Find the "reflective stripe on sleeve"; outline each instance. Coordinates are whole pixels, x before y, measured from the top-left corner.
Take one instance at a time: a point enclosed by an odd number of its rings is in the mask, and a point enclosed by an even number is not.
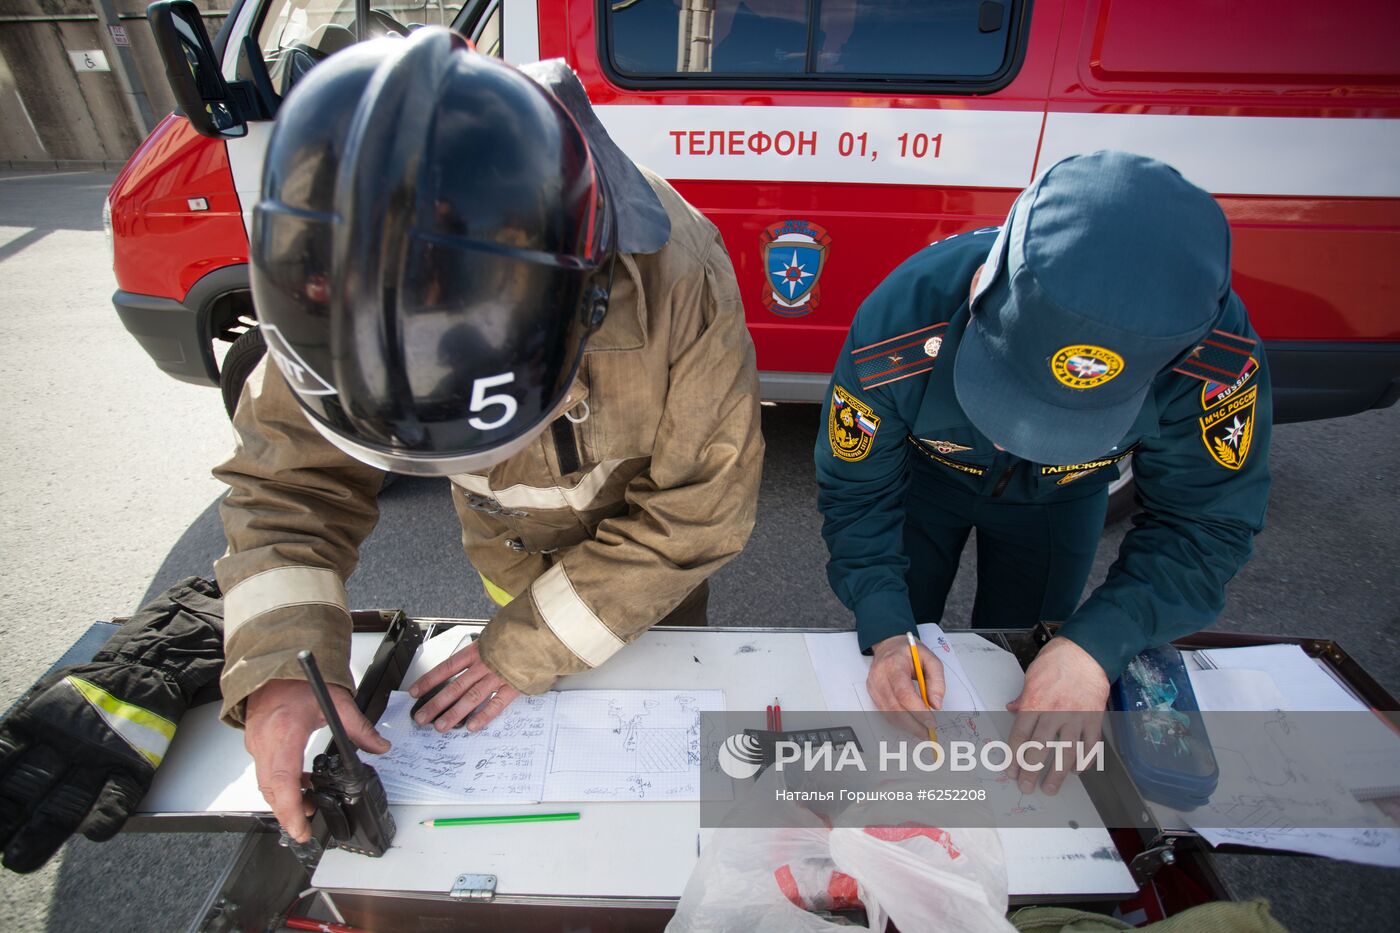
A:
[[[624,460],[601,461],[573,487],[539,487],[517,484],[498,491],[492,489],[486,476],[472,474],[460,474],[449,477],[452,482],[468,491],[493,498],[503,507],[517,509],[533,509],[540,510],[570,508],[581,511],[592,505],[608,480]]]
[[[146,709],[127,703],[91,682],[70,675],[64,680],[77,691],[98,713],[109,727],[155,767],[160,765],[176,730],[176,724]]]
[[[578,595],[568,577],[562,564],[557,564],[535,580],[531,586],[531,593],[542,617],[551,630],[572,653],[591,667],[597,667],[624,646],[624,642],[603,623]]]
[[[512,595],[494,583],[483,575],[478,573],[484,588],[488,596],[498,605],[503,607],[510,603],[513,599]]]
[[[224,635],[226,643],[236,630],[250,620],[270,611],[296,605],[327,605],[336,607],[349,614],[348,601],[343,583],[334,571],[322,568],[292,566],[276,568],[253,575],[237,584],[224,595]]]

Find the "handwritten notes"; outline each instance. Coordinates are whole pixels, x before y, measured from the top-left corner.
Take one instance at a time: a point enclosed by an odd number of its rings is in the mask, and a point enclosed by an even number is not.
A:
[[[439,733],[429,726],[418,726],[408,715],[415,700],[405,692],[394,691],[376,728],[393,744],[387,755],[366,757],[379,773],[392,803],[432,803],[445,802],[496,803],[538,802],[547,764],[555,694],[520,697],[483,731],[469,735],[464,729]]]
[[[409,715],[414,700],[405,693],[394,691],[377,728],[394,745],[386,755],[368,757],[379,773],[392,803],[526,803],[595,800],[699,800],[700,770],[700,711],[723,711],[723,691],[580,690],[521,697],[480,733],[453,730],[443,733],[414,723]]]

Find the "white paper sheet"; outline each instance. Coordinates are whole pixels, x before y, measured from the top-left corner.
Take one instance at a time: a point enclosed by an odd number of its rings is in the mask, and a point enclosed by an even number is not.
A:
[[[473,639],[480,632],[476,626],[451,625],[445,628],[421,644],[401,683],[405,689],[423,675],[456,652],[470,645]]]
[[[828,633],[808,633],[805,637],[810,659],[817,674],[827,708],[836,711],[874,709],[865,685],[871,659],[860,652],[858,638],[855,632],[832,632]],[[920,639],[939,657],[944,669],[945,691],[941,709],[953,711],[980,711],[985,709],[975,687],[941,627],[935,624],[926,624],[918,626]]]
[[[1210,649],[1197,652],[1199,658],[1215,669],[1246,669],[1266,671],[1271,675],[1284,701],[1284,709],[1292,711],[1364,711],[1369,708],[1349,692],[1308,657],[1298,645],[1280,644],[1224,649]]]
[[[1189,670],[1189,676],[1199,709],[1204,712],[1247,711],[1265,711],[1286,709],[1286,704],[1273,679],[1267,672],[1258,670],[1222,668]]]
[[[1196,831],[1211,845],[1234,844],[1307,854],[1360,863],[1388,867],[1400,867],[1400,830],[1378,829],[1308,829],[1294,828],[1270,830],[1200,828]]]
[[[1068,893],[1086,889],[1133,891],[1136,887],[1107,830],[1092,826],[1099,818],[1078,775],[1069,775],[1055,798],[1036,792],[1025,796],[1006,777],[979,771],[974,778],[987,793],[987,806],[995,814],[1007,861],[1009,883],[1013,892],[1032,888],[1043,894]],[[919,625],[920,638],[943,661],[947,690],[938,719],[939,741],[976,740],[982,735],[996,735],[995,727],[983,713],[990,708],[1000,710],[1019,693],[1025,676],[1011,653],[973,633],[959,632],[947,636],[937,624]],[[808,651],[829,711],[876,711],[865,685],[871,659],[861,654],[855,632],[806,634]],[[1016,826],[1018,820],[1043,822],[1050,812],[1062,827]],[[985,686],[995,707],[985,706],[978,686]],[[878,734],[883,726],[872,717],[865,724]],[[971,667],[981,676],[977,681],[968,671]],[[966,652],[968,665],[959,655]]]
[[[469,733],[463,728],[440,733],[432,727],[415,724],[409,714],[415,700],[408,693],[395,690],[376,728],[393,745],[386,755],[366,757],[378,772],[392,803],[462,802],[487,804],[539,802],[547,766],[556,693],[520,697],[479,733]]]
[[[1400,866],[1400,830],[1371,828],[1379,819],[1377,812],[1356,801],[1314,741],[1316,729],[1307,735],[1289,721],[1289,713],[1281,711],[1257,730],[1232,730],[1231,742],[1245,747],[1222,747],[1218,738],[1213,747],[1220,772],[1219,783],[1208,804],[1183,814],[1187,823],[1212,845],[1227,843],[1314,854],[1370,864]],[[1340,828],[1312,828],[1321,825]]]
[[[700,796],[700,712],[724,710],[722,691],[591,690],[561,692],[556,708],[554,741],[543,791],[544,801],[660,800],[698,800]]]
[[[458,803],[485,804],[634,800],[698,800],[700,788],[700,711],[724,710],[723,691],[578,690],[519,697],[486,728],[473,734],[458,728],[443,733],[415,723],[408,716],[414,701],[406,692],[394,691],[377,728],[394,745],[387,754],[367,757],[378,772],[392,804]]]
[[[1295,644],[1234,649],[1214,649],[1197,653],[1218,667],[1189,672],[1200,709],[1215,711],[1237,710],[1254,711],[1282,710],[1300,712],[1318,710],[1349,713],[1344,728],[1309,731],[1321,742],[1319,758],[1333,764],[1333,772],[1361,800],[1400,794],[1400,738],[1364,704],[1353,696]]]

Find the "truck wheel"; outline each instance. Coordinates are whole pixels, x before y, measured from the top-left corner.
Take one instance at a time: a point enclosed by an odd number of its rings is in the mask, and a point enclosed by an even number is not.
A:
[[[1104,526],[1113,525],[1131,515],[1137,508],[1135,497],[1135,486],[1131,464],[1126,463],[1121,466],[1121,476],[1112,482],[1108,488],[1109,498]]]
[[[220,374],[220,386],[224,404],[228,417],[232,419],[245,382],[266,353],[266,344],[259,328],[254,327],[239,336],[233,343],[225,355]]]

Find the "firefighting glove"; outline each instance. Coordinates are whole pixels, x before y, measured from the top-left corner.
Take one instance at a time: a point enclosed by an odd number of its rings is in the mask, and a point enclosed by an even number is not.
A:
[[[37,682],[0,722],[0,844],[5,868],[28,873],[42,866],[71,834],[81,832],[93,841],[104,841],[116,834],[145,794],[175,732],[175,727],[197,690],[217,678],[222,666],[222,606],[217,585],[191,576],[166,591],[133,616],[88,663],[56,669]]]

